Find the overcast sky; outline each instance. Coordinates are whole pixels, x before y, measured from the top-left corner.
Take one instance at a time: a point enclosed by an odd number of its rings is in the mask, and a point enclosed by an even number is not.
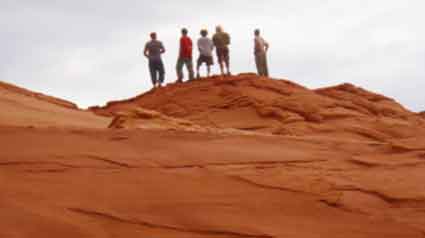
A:
[[[254,28],[262,28],[264,37],[271,43],[269,58],[271,75],[276,78],[287,78],[295,82],[311,88],[327,86],[348,82],[394,98],[411,110],[425,110],[425,13],[425,0],[271,0],[258,1],[244,0],[216,0],[212,1],[194,0],[157,0],[153,1],[137,0],[0,0],[0,80],[76,102],[81,107],[103,104],[107,101],[132,97],[151,88],[146,59],[142,55],[142,49],[151,31],[156,31],[167,49],[164,59],[166,66],[166,82],[175,81],[175,63],[177,58],[178,42],[181,27],[189,28],[191,36],[196,39],[201,28],[208,28],[211,32],[217,24],[221,24],[232,36],[231,59],[233,73],[254,71],[252,32]],[[219,73],[217,64],[213,71]]]

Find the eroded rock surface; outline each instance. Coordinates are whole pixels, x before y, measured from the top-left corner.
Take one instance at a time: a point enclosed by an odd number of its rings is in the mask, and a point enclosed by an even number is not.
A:
[[[32,96],[31,92],[22,93],[0,87],[0,145],[0,237],[60,237],[65,238],[90,237],[249,238],[321,237],[368,238],[384,237],[423,238],[425,233],[425,145],[424,120],[418,115],[407,110],[393,100],[347,84],[318,90],[310,90],[290,82],[260,79],[252,75],[241,75],[223,80],[214,78],[177,85],[171,85],[126,101],[110,103],[105,107],[92,108],[99,116]]]
[[[0,152],[1,214],[0,237],[44,237],[53,235],[63,237],[225,237],[423,237],[425,222],[425,190],[423,185],[425,165],[424,148],[394,154],[391,144],[368,141],[346,141],[333,138],[324,139],[271,136],[229,136],[177,131],[113,130],[87,130],[81,131],[49,129],[20,129],[2,128],[0,142],[5,147]]]
[[[76,105],[67,101],[27,90],[7,83],[0,82],[0,126],[34,127],[73,127],[96,128],[106,128],[111,119],[101,116],[96,115],[89,111],[85,111],[78,109]]]
[[[392,138],[404,138],[413,136],[420,130],[425,132],[425,121],[416,114],[407,110],[391,99],[348,84],[316,90],[311,90],[286,80],[269,80],[248,74],[244,74],[223,79],[215,78],[204,79],[179,85],[171,85],[164,88],[158,89],[128,100],[108,103],[105,107],[94,107],[90,109],[99,115],[116,116],[137,107],[158,111],[168,116],[188,120],[199,125],[220,128],[231,128],[249,131],[263,132],[282,135],[314,135],[339,136],[357,139],[371,139],[381,141],[386,141]]]

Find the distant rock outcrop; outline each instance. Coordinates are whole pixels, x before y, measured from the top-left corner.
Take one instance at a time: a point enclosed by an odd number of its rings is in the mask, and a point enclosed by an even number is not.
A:
[[[78,109],[77,105],[71,102],[61,99],[35,92],[30,91],[26,89],[10,84],[3,82],[0,81],[0,89],[3,90],[7,91],[12,92],[26,96],[35,98],[46,102],[71,109],[73,109],[78,110]]]
[[[33,92],[4,82],[0,82],[0,126],[38,127],[72,127],[95,128],[106,128],[106,127],[111,119],[99,116],[92,113],[92,112],[80,110],[75,104],[64,100],[38,93]]]
[[[348,136],[355,138],[368,138],[383,141],[394,137],[399,138],[409,137],[416,132],[418,123],[424,123],[416,114],[407,110],[392,99],[362,89],[349,84],[315,90],[311,90],[286,80],[268,80],[249,74],[243,74],[238,76],[226,77],[225,81],[217,77],[198,80],[177,85],[172,85],[146,93],[132,99],[108,103],[105,107],[93,107],[89,109],[100,115],[115,116],[138,107],[158,111],[165,115],[190,121],[198,125],[219,128],[232,128],[240,130],[287,135],[308,135],[329,134]]]

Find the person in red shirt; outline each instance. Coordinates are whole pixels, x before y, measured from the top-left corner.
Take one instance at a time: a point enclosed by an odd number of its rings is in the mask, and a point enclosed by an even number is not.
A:
[[[184,27],[181,32],[182,33],[182,37],[180,39],[180,49],[176,67],[177,75],[178,78],[177,81],[179,83],[183,82],[184,75],[183,72],[183,67],[185,64],[189,74],[189,80],[193,80],[194,78],[193,62],[192,57],[193,45],[192,41],[190,37],[188,37],[188,30]]]

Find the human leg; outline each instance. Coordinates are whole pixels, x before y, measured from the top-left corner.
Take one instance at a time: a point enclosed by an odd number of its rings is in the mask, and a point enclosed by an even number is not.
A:
[[[151,79],[151,80],[153,87],[156,87],[157,81],[157,73],[155,67],[155,63],[151,61],[149,63],[149,68]]]
[[[269,77],[268,63],[267,59],[267,55],[265,53],[264,58],[264,76]]]
[[[230,49],[226,48],[223,53],[224,61],[226,66],[227,74],[227,75],[231,75],[230,70],[230,61],[229,50]]]
[[[159,75],[158,82],[160,87],[163,84],[165,76],[165,69],[164,65],[162,61],[160,61],[159,63],[158,61],[158,66],[157,70]]]
[[[219,48],[216,49],[218,63],[219,63],[221,75],[224,75],[224,63],[223,50]]]
[[[176,66],[177,78],[177,82],[182,82],[184,76],[183,71],[184,60],[180,58],[178,58]]]
[[[185,64],[188,71],[189,76],[189,80],[193,80],[194,78],[193,62],[192,58],[188,59],[185,59]]]
[[[196,77],[199,78],[200,78],[200,68],[202,64],[202,60],[200,55],[197,61],[196,72]]]
[[[263,73],[262,68],[261,56],[258,54],[256,54],[255,57],[255,61],[258,75],[261,76],[262,76]]]

